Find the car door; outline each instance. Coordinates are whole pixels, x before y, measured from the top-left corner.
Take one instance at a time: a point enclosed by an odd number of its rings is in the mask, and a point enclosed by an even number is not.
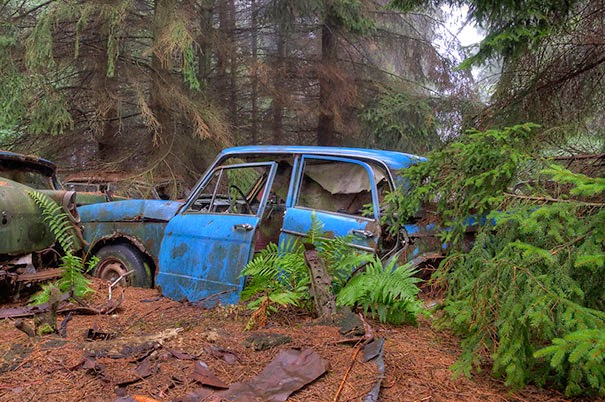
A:
[[[156,283],[161,289],[164,295],[176,300],[187,300],[195,302],[204,300],[211,305],[217,302],[228,303],[237,303],[244,279],[239,277],[241,271],[251,257],[255,232],[266,205],[271,184],[275,174],[276,162],[252,163],[217,167],[210,172],[184,207],[167,225],[159,254],[159,271],[156,278]]]
[[[292,237],[302,239],[310,230],[313,215],[323,225],[323,229],[328,236],[351,236],[350,246],[361,251],[375,252],[381,235],[379,221],[379,203],[377,193],[377,182],[387,179],[381,173],[376,171],[368,164],[358,160],[348,158],[321,156],[302,156],[297,163],[297,173],[287,203],[280,242]]]

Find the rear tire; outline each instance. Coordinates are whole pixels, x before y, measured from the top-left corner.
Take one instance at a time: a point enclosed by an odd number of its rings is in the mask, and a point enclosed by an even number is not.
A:
[[[148,264],[145,262],[144,257],[140,251],[132,246],[125,244],[120,244],[102,247],[95,255],[100,259],[94,270],[94,276],[108,281],[113,282],[123,275],[130,271],[133,272],[123,278],[121,282],[122,286],[131,286],[148,288],[152,288],[152,282],[151,273]]]

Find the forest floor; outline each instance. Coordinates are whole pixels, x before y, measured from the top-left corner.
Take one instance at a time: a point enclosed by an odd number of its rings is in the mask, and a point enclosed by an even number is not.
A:
[[[251,381],[281,352],[287,349],[312,350],[327,363],[327,372],[291,395],[287,401],[333,401],[338,394],[338,401],[362,401],[381,377],[380,401],[566,401],[561,394],[529,387],[512,393],[501,382],[489,376],[489,368],[471,379],[463,377],[454,378],[449,368],[460,354],[459,340],[449,334],[433,330],[427,321],[421,321],[420,326],[391,326],[368,320],[375,337],[384,337],[384,374],[382,378],[374,361],[363,362],[363,353],[356,353],[358,346],[351,342],[344,343],[338,327],[320,324],[310,317],[290,310],[271,315],[265,328],[253,331],[243,331],[251,313],[237,306],[206,309],[160,297],[157,290],[125,288],[123,301],[118,310],[109,315],[90,315],[74,314],[66,324],[66,338],[55,335],[29,337],[15,327],[17,319],[0,320],[0,401],[124,401],[221,400],[203,396],[191,397],[207,377],[194,375],[194,367],[202,361],[221,382],[228,384]],[[258,352],[249,345],[248,337],[259,334],[286,335],[290,339],[289,343]],[[100,305],[108,300],[108,288],[103,282],[94,281],[96,293],[85,300],[92,305]],[[33,325],[33,320],[26,318],[24,324]],[[59,315],[59,324],[66,316]]]

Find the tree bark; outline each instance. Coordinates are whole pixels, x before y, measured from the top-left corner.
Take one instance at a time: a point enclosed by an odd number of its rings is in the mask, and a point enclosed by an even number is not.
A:
[[[155,52],[152,56],[152,79],[150,99],[150,106],[160,127],[160,133],[152,133],[150,144],[164,141],[175,134],[174,123],[170,107],[162,96],[163,91],[166,91],[163,81],[170,81],[171,67],[168,62],[170,55],[163,55],[163,61]],[[157,44],[164,30],[172,18],[176,8],[176,0],[156,0],[154,12],[153,31],[154,43]],[[159,134],[160,138],[156,138],[156,134]]]
[[[251,140],[252,144],[258,144],[259,140],[258,136],[259,132],[258,127],[258,76],[257,72],[258,60],[258,35],[257,31],[258,27],[257,9],[256,0],[251,0],[251,7],[252,11],[251,18],[251,42],[252,64],[251,91]]]
[[[333,94],[335,90],[331,76],[336,68],[337,56],[337,46],[335,34],[335,27],[331,23],[328,15],[322,26],[321,35],[321,60],[319,74],[319,111],[317,133],[317,144],[324,146],[336,145],[338,143],[335,131],[335,119],[334,108],[336,107]]]
[[[117,130],[113,123],[116,119],[118,115],[115,105],[115,101],[111,99],[112,94],[115,95],[115,78],[107,76],[108,62],[109,62],[107,49],[108,33],[103,26],[103,21],[98,21],[96,28],[100,36],[99,45],[99,49],[94,56],[92,70],[94,91],[96,95],[95,100],[96,114],[99,121],[96,127],[97,131],[96,140],[96,156],[101,163],[110,163],[119,151],[118,139],[116,138]]]
[[[273,77],[273,88],[274,86],[272,105],[272,144],[281,144],[283,141],[283,125],[284,105],[283,94],[282,94],[284,83],[283,76],[285,72],[284,65],[287,52],[284,33],[280,23],[277,29],[277,49],[275,59]]]
[[[212,21],[213,23],[214,0],[204,0],[201,5],[200,26],[200,36],[198,40],[200,44],[198,78],[202,88],[207,88],[212,66],[212,55],[213,43],[212,39],[213,31]]]
[[[235,34],[235,7],[234,0],[224,0],[217,3],[217,9],[219,20],[219,44],[216,50],[216,67],[217,71],[216,82],[216,91],[223,107],[228,113],[229,123],[236,138],[237,136],[236,130],[238,126],[237,101],[237,50]]]

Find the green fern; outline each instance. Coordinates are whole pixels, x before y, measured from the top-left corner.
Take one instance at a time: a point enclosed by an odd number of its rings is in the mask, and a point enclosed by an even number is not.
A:
[[[256,256],[243,270],[241,275],[249,277],[249,281],[241,295],[242,300],[247,300],[259,295],[266,296],[273,302],[283,305],[289,304],[299,306],[308,299],[307,290],[309,283],[304,256],[304,247],[293,238],[276,245],[272,242],[263,250],[259,252]],[[260,303],[253,300],[248,306],[255,311]]]
[[[72,290],[74,295],[81,297],[93,291],[89,286],[91,282],[84,276],[84,272],[88,270],[96,264],[97,260],[93,258],[89,261],[85,268],[82,258],[75,255],[73,233],[73,227],[67,215],[58,204],[43,194],[35,191],[32,191],[28,193],[41,210],[44,221],[48,225],[63,253],[61,259],[62,277],[53,284],[43,286],[41,291],[34,295],[30,301],[35,304],[41,304],[47,301],[52,287],[57,287],[62,292]]]
[[[377,256],[367,265],[365,271],[361,272],[354,276],[338,294],[337,303],[343,306],[353,306],[358,305],[363,307],[365,313],[384,322],[395,324],[408,323],[417,324],[417,317],[423,310],[422,302],[417,297],[419,290],[416,284],[422,280],[414,276],[418,272],[405,265],[394,268],[395,264],[394,259],[385,267]]]
[[[368,253],[352,252],[349,245],[352,240],[352,236],[340,236],[332,239],[320,238],[316,239],[316,247],[320,252],[321,257],[325,262],[329,273],[333,280],[333,289],[335,293],[339,292],[349,279],[354,271],[362,267],[367,263],[374,260],[374,255]]]
[[[306,242],[307,242],[315,245],[319,240],[320,242],[325,233],[323,229],[324,225],[317,217],[314,210],[311,215],[311,226],[309,231],[306,235]]]
[[[291,305],[311,310],[312,305],[309,292],[310,280],[304,256],[305,249],[303,243],[313,244],[324,261],[333,280],[333,290],[338,291],[350,276],[354,269],[366,263],[372,257],[367,254],[353,252],[348,244],[351,241],[349,237],[326,238],[322,223],[313,215],[310,229],[302,242],[292,237],[278,245],[271,243],[263,250],[258,253],[255,257],[243,270],[241,275],[248,277],[248,282],[241,296],[242,300],[251,300],[247,307],[255,311],[269,303],[267,313],[276,310],[270,306],[277,305],[287,306]]]
[[[69,219],[60,206],[55,202],[40,192],[30,191],[28,194],[42,211],[42,215],[45,222],[55,237],[60,246],[63,251],[72,253],[74,250],[74,242],[72,234],[72,225]]]

